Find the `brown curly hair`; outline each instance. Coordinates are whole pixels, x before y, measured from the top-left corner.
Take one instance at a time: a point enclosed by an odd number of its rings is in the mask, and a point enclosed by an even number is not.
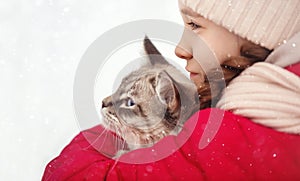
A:
[[[244,70],[248,67],[254,64],[254,63],[264,61],[267,57],[273,50],[270,50],[250,42],[248,42],[242,46],[240,50],[240,56],[231,57],[224,61],[221,65],[221,71],[217,70],[218,69],[208,72],[202,85],[198,86],[198,91],[200,103],[200,109],[208,108],[209,107],[214,107],[221,95],[221,93],[225,86],[227,86],[230,82],[233,79],[237,76]],[[221,73],[223,75],[220,75],[220,71]]]

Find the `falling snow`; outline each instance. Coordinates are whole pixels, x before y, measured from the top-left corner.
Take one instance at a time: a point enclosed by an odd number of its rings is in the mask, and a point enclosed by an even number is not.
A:
[[[123,23],[138,19],[144,19],[148,17],[157,18],[162,18],[181,23],[177,6],[172,0],[162,3],[158,0],[151,1],[151,3],[142,3],[138,0],[118,1],[89,1],[85,2],[65,0],[45,0],[24,1],[10,0],[0,2],[0,35],[1,41],[0,46],[1,50],[0,59],[0,106],[1,110],[0,115],[0,141],[2,145],[0,152],[0,180],[39,180],[47,163],[61,152],[62,148],[69,143],[72,138],[80,130],[74,117],[72,101],[72,90],[75,71],[81,56],[91,43],[103,33],[113,27]],[[163,11],[165,9],[172,10],[167,12]],[[157,7],[162,8],[154,12]]]
[[[153,167],[149,165],[147,166],[146,167],[146,171],[150,173],[153,171]]]

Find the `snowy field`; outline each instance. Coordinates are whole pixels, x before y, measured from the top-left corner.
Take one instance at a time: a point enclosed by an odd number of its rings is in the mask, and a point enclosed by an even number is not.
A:
[[[177,1],[173,0],[93,0],[80,1],[73,0],[0,0],[0,105],[0,180],[10,181],[21,180],[27,181],[40,180],[46,165],[49,161],[58,155],[61,151],[81,129],[75,118],[73,107],[73,82],[76,69],[81,57],[90,44],[103,33],[118,25],[135,20],[146,19],[159,19],[172,21],[181,24],[181,19],[177,5]],[[172,59],[174,47],[170,47],[169,53]],[[138,48],[131,53],[138,53],[143,48]]]

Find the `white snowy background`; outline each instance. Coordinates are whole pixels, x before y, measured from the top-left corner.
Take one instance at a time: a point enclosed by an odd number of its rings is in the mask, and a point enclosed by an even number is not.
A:
[[[87,0],[83,1],[75,0],[0,0],[0,145],[0,180],[25,180],[32,181],[41,179],[46,164],[60,153],[60,152],[81,129],[76,121],[73,109],[72,90],[76,68],[82,55],[91,43],[104,32],[111,28],[126,22],[148,18],[153,19],[161,19],[181,23],[181,19],[178,9],[176,0]]]

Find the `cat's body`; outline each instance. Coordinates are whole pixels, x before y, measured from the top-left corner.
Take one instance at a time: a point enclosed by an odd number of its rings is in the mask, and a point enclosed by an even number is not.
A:
[[[104,122],[107,128],[113,131],[125,140],[128,146],[127,151],[145,147],[151,146],[167,135],[177,135],[185,121],[195,112],[199,109],[198,95],[195,85],[178,70],[164,59],[149,39],[146,37],[144,40],[144,47],[148,57],[149,64],[143,66],[137,70],[131,73],[124,78],[120,86],[114,94],[104,99],[102,103],[102,113],[104,118]]]

